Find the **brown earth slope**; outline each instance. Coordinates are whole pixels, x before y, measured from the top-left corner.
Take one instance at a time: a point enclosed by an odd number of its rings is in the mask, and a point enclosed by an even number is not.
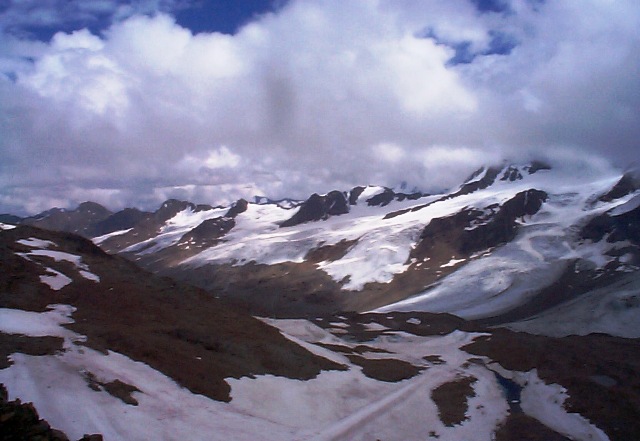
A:
[[[0,307],[37,311],[44,311],[47,305],[57,303],[74,305],[77,309],[73,315],[75,323],[69,326],[72,330],[88,337],[87,346],[104,351],[108,349],[121,353],[161,371],[192,391],[219,400],[228,401],[230,389],[224,378],[269,374],[299,379],[314,378],[322,369],[342,369],[339,365],[314,355],[286,339],[275,329],[237,309],[231,308],[204,291],[152,275],[122,258],[107,255],[89,241],[76,235],[46,231],[28,226],[0,232]],[[22,257],[15,253],[28,253],[33,249],[16,241],[33,237],[54,242],[48,249],[79,255],[92,272],[101,277],[98,283],[81,276],[73,264],[43,256]],[[39,281],[39,276],[46,273],[46,268],[54,268],[74,281],[57,292]]]

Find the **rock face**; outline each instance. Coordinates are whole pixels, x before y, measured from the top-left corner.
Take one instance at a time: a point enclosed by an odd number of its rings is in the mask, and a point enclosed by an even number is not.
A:
[[[224,216],[206,220],[192,230],[182,236],[179,243],[180,244],[186,243],[194,245],[200,248],[213,246],[236,225],[234,218]]]
[[[385,188],[384,191],[366,200],[368,206],[386,206],[395,199],[396,194],[389,188]]]
[[[501,206],[493,205],[485,208],[485,210],[469,209],[461,211],[451,216],[433,219],[424,229],[421,234],[419,243],[412,252],[412,257],[421,258],[436,254],[446,256],[452,256],[467,257],[474,252],[486,250],[504,243],[514,238],[517,230],[516,219],[528,215],[532,215],[538,212],[548,196],[545,192],[534,189],[519,193]]]
[[[53,230],[70,232],[87,236],[93,235],[92,227],[112,215],[112,212],[101,205],[93,202],[83,202],[74,210],[67,210],[56,208],[46,211],[38,215],[24,219],[20,222],[25,225],[31,225]]]
[[[538,161],[534,160],[530,165],[525,167],[525,170],[530,174],[534,174],[539,171],[544,170],[551,170],[552,168],[550,165],[545,162],[541,161]]]
[[[349,193],[349,204],[352,205],[356,205],[358,199],[365,189],[365,187],[359,186],[357,186],[352,189]]]
[[[194,213],[213,209],[208,205],[197,205],[190,202],[173,199],[169,199],[163,203],[159,209],[152,213],[141,212],[133,213],[131,209],[126,209],[116,214],[105,221],[107,223],[117,216],[122,216],[122,219],[115,219],[121,221],[120,226],[126,226],[123,230],[135,227],[133,230],[109,239],[103,243],[103,248],[109,252],[119,251],[134,243],[155,237],[168,220],[172,218],[182,211],[189,210]],[[133,222],[137,217],[141,219],[133,225],[129,221]],[[110,225],[110,230],[116,225]]]
[[[484,189],[488,187],[494,183],[497,177],[501,171],[501,168],[493,167],[489,167],[486,172],[482,169],[472,175],[473,180],[475,176],[479,176],[481,173],[485,173],[481,179],[474,181],[465,183],[458,191],[452,194],[447,196],[447,198],[453,198],[458,196],[472,193],[478,190]]]
[[[614,200],[625,196],[631,193],[640,188],[640,177],[635,173],[625,173],[622,177],[610,191],[604,195],[599,198],[600,201],[605,202],[610,202]]]
[[[149,219],[153,213],[141,211],[135,208],[127,208],[111,215],[105,219],[95,224],[89,231],[91,237],[101,236],[107,234],[117,231],[124,230],[132,228],[143,221]]]
[[[391,188],[384,187],[382,191],[370,197],[365,200],[367,206],[378,206],[383,207],[394,201],[415,200],[428,195],[419,192],[407,193],[395,193]],[[356,205],[360,197],[365,190],[365,187],[359,186],[353,188],[349,193],[349,205]]]
[[[195,228],[183,235],[178,243],[178,246],[186,246],[200,248],[210,247],[216,245],[222,237],[232,230],[236,224],[235,219],[238,215],[245,212],[248,206],[248,201],[241,199],[234,203],[224,216],[205,220]]]
[[[523,177],[518,168],[513,166],[510,166],[504,171],[503,175],[500,180],[503,181],[507,181],[507,180],[512,182],[514,181],[523,179]]]
[[[280,224],[280,227],[289,227],[312,221],[325,220],[332,216],[349,213],[349,204],[344,193],[337,191],[333,191],[324,196],[321,196],[315,193],[301,205],[299,210],[289,219]]]
[[[153,220],[159,223],[165,222],[166,220],[170,219],[180,212],[189,209],[196,211],[198,206],[190,202],[185,201],[181,201],[174,199],[169,199],[162,204],[160,208],[153,213]]]
[[[229,209],[225,216],[225,217],[230,218],[234,218],[238,215],[242,213],[247,212],[246,211],[248,207],[248,202],[244,199],[240,199]]]
[[[498,211],[485,222],[480,221],[480,224],[474,229],[465,229],[464,237],[461,250],[468,253],[479,251],[505,243],[511,240],[515,237],[517,229],[516,219],[537,213],[540,209],[543,203],[547,198],[547,194],[543,191],[533,189],[519,193],[514,197],[506,202],[500,207],[486,207],[491,210],[495,209]]]
[[[616,212],[615,210],[607,212],[590,220],[583,228],[581,232],[581,237],[596,242],[605,239],[610,243],[628,241],[635,245],[640,245],[640,205],[632,209]]]

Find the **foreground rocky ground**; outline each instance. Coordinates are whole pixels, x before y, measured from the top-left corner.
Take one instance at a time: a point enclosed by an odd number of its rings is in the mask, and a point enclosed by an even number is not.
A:
[[[14,407],[24,408],[15,398],[33,402],[40,416],[28,410],[35,429],[49,430],[40,417],[75,440],[87,433],[102,433],[106,439],[183,439],[188,432],[192,439],[414,439],[489,440],[640,439],[640,340],[599,334],[553,337],[517,332],[490,323],[467,321],[453,315],[407,312],[330,314],[306,319],[257,319],[225,304],[208,293],[141,270],[123,258],[107,255],[87,240],[71,234],[50,232],[26,226],[0,232],[0,382],[7,384],[12,401],[4,400],[2,430],[13,431]]]

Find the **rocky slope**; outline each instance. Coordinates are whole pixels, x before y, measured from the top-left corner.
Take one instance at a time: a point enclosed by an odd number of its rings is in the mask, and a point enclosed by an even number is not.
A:
[[[507,165],[480,170],[456,188],[442,195],[402,194],[383,187],[357,187],[347,192],[334,191],[324,195],[315,194],[303,202],[240,201],[228,207],[201,206],[174,200],[167,201],[154,213],[127,215],[128,211],[112,214],[105,220],[72,229],[83,233],[107,252],[120,254],[148,270],[199,286],[261,315],[302,316],[342,311],[395,310],[418,310],[448,312],[475,319],[502,316],[505,322],[522,319],[593,290],[615,283],[623,276],[640,268],[639,235],[638,180],[631,174],[585,167],[553,166],[535,162],[525,166]],[[97,237],[89,232],[106,233]]]
[[[203,291],[149,274],[124,259],[106,254],[88,240],[71,234],[48,231],[23,226],[0,233],[0,262],[3,269],[0,275],[0,307],[25,311],[44,312],[53,304],[63,304],[72,310],[75,323],[68,325],[69,329],[86,337],[82,345],[101,351],[113,350],[145,363],[170,375],[190,391],[221,400],[229,400],[229,387],[224,378],[261,374],[286,375],[302,379],[312,378],[322,370],[341,367],[316,357],[285,339],[276,331],[241,311],[227,306]],[[198,357],[198,363],[191,362]]]

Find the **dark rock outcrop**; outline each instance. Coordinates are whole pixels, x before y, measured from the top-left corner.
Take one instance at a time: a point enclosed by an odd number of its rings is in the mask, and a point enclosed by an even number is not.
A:
[[[504,171],[503,175],[500,180],[503,181],[507,181],[507,180],[512,182],[514,181],[523,179],[523,177],[518,168],[514,166],[510,166]]]
[[[413,193],[402,193],[396,194],[396,199],[397,201],[410,200],[416,200],[423,197],[428,196],[430,195],[419,192],[415,192]]]
[[[135,208],[126,208],[95,224],[89,231],[90,236],[95,237],[100,236],[114,232],[132,228],[139,223],[151,217],[152,213],[141,211]]]
[[[196,245],[199,248],[212,246],[218,243],[220,238],[227,234],[235,225],[236,223],[234,219],[226,216],[206,220],[192,230],[184,234],[181,238],[179,243],[188,243]]]
[[[395,199],[396,195],[391,189],[385,187],[384,191],[373,196],[366,201],[368,206],[386,206]]]
[[[159,209],[152,213],[141,216],[141,220],[134,225],[132,230],[124,234],[109,238],[100,245],[109,252],[116,252],[121,250],[132,244],[152,238],[157,235],[166,222],[181,212],[188,209],[194,212],[204,211],[213,209],[213,207],[206,205],[197,205],[190,202],[173,199],[169,199],[163,203]]]
[[[543,191],[531,189],[519,193],[499,207],[495,207],[497,211],[488,219],[484,222],[480,219],[480,223],[475,229],[466,229],[463,234],[463,241],[461,245],[461,251],[465,253],[471,253],[479,251],[505,243],[511,240],[515,237],[517,229],[517,219],[527,215],[532,215],[538,212],[544,202],[547,198],[547,194]]]
[[[582,228],[581,233],[582,238],[596,242],[600,241],[607,235],[607,241],[611,243],[623,241],[627,240],[635,245],[640,245],[640,206],[628,211],[617,215],[608,212],[593,218]]]
[[[365,187],[359,186],[357,186],[352,189],[349,193],[349,204],[352,205],[356,205],[358,199],[365,189]]]
[[[238,215],[246,211],[248,207],[248,202],[244,199],[240,199],[236,202],[235,202],[225,215],[225,217],[230,218],[234,218]]]
[[[539,171],[544,170],[551,170],[551,166],[545,162],[541,161],[532,161],[530,166],[525,167],[525,171],[526,169],[529,174],[534,174]]]
[[[391,201],[415,200],[427,195],[420,192],[406,193],[395,193],[392,189],[385,187],[383,191],[365,200],[368,206],[387,206]],[[349,193],[349,205],[356,205],[358,199],[366,188],[359,186],[352,189]]]
[[[538,212],[547,197],[546,193],[539,190],[531,189],[517,194],[501,206],[488,206],[484,210],[474,209],[467,209],[450,216],[433,219],[424,229],[421,235],[420,241],[412,253],[412,257],[420,257],[434,254],[441,254],[445,257],[454,255],[464,256],[503,244],[514,238],[517,231],[517,219],[526,215],[532,215]]]
[[[222,237],[228,233],[236,224],[235,217],[240,214],[246,211],[249,204],[245,199],[241,199],[234,203],[224,216],[205,220],[196,227],[182,236],[178,245],[185,245],[194,246],[198,248],[210,247],[216,245]]]
[[[633,173],[625,173],[609,192],[600,197],[599,200],[603,202],[610,202],[625,196],[632,193],[640,188],[640,177]]]
[[[173,217],[180,212],[185,210],[189,208],[193,211],[197,211],[197,206],[190,202],[185,201],[181,201],[174,199],[169,199],[162,204],[160,208],[153,213],[153,217],[154,221],[163,223]]]
[[[346,197],[344,193],[337,191],[333,191],[324,196],[321,196],[315,193],[301,205],[298,211],[289,219],[283,222],[279,227],[289,227],[312,221],[325,220],[332,216],[349,213],[349,205]]]
[[[492,167],[488,168],[485,174],[481,179],[463,184],[461,188],[456,192],[442,198],[444,200],[454,198],[463,195],[470,194],[476,191],[487,188],[494,183],[501,170],[500,168]],[[474,173],[470,179],[474,179],[485,171],[482,169],[475,173]]]
[[[113,213],[101,205],[93,202],[83,202],[74,210],[68,210],[56,208],[46,211],[35,216],[23,219],[21,223],[25,225],[30,225],[51,230],[68,232],[80,234],[86,237],[90,236],[91,229],[97,223],[106,219]]]

